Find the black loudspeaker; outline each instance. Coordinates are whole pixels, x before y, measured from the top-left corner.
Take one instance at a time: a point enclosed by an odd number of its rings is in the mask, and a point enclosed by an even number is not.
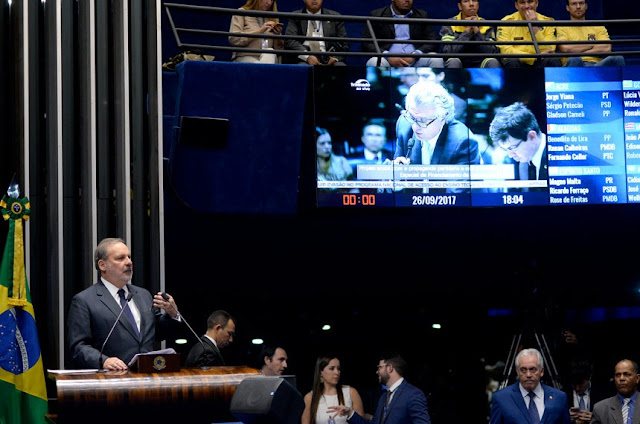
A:
[[[281,377],[262,376],[245,378],[237,387],[231,401],[230,412],[235,418],[246,424],[299,424],[304,407],[304,402],[302,396],[295,387]]]

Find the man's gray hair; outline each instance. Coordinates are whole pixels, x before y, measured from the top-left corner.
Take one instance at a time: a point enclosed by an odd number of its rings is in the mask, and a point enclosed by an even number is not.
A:
[[[541,354],[537,349],[533,348],[527,348],[529,349],[524,349],[520,351],[517,355],[515,359],[515,366],[516,370],[518,369],[520,361],[521,358],[525,356],[534,356],[537,358],[538,366],[541,369],[545,368],[544,367],[544,363],[543,358]]]
[[[438,83],[430,81],[419,81],[410,87],[405,99],[405,107],[406,109],[431,105],[436,108],[437,117],[443,118],[447,124],[455,118],[455,112],[454,99],[442,85]]]
[[[97,271],[101,273],[98,263],[100,260],[104,260],[107,258],[108,250],[110,246],[116,243],[121,243],[126,245],[123,239],[119,238],[106,238],[101,240],[96,248],[94,255],[95,266]]]

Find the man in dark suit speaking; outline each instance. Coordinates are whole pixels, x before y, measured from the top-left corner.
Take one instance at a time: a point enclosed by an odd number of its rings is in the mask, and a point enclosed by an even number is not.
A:
[[[570,424],[569,408],[566,394],[562,391],[546,385],[540,382],[541,378],[544,374],[543,357],[537,349],[524,349],[517,354],[515,361],[515,365],[518,378],[517,382],[494,393],[492,400],[490,419],[490,424],[521,424],[525,423],[540,424]]]
[[[469,128],[463,123],[455,119],[455,112],[454,99],[441,84],[431,81],[421,80],[411,86],[405,98],[405,108],[401,113],[396,124],[396,132],[397,138],[393,163],[400,165],[463,165],[478,164],[480,160],[477,141],[472,138]],[[469,191],[469,188],[447,188],[446,192],[456,192]],[[439,192],[443,189],[432,189],[431,193]]]
[[[135,354],[154,350],[154,342],[157,336],[156,325],[167,327],[179,322],[177,308],[171,295],[166,301],[159,292],[153,298],[148,290],[130,284],[133,271],[133,266],[129,249],[123,240],[118,238],[106,238],[99,243],[95,251],[95,265],[101,275],[99,281],[73,297],[67,319],[69,368],[80,369],[103,368],[109,370],[127,370],[127,364]],[[115,321],[120,316],[118,325]],[[114,328],[108,340],[106,339]]]
[[[375,413],[370,421],[355,412],[352,408],[345,405],[332,406],[327,409],[328,413],[348,417],[347,422],[353,424],[430,424],[430,417],[427,408],[427,400],[423,391],[407,382],[403,376],[407,366],[406,360],[397,354],[386,354],[380,359],[377,368],[378,381],[388,388],[380,398]]]
[[[441,84],[430,81],[419,81],[410,88],[405,99],[405,109],[398,121],[403,120],[412,126],[413,135],[409,138],[399,136],[396,145],[394,160],[395,164],[479,164],[478,146],[476,141],[470,138],[470,131],[465,124],[455,119],[454,99]],[[406,132],[401,129],[397,132]]]

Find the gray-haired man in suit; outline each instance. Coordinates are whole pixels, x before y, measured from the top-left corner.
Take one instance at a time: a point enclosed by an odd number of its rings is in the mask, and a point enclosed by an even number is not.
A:
[[[73,297],[68,316],[68,348],[70,361],[69,368],[76,369],[103,367],[109,370],[127,370],[127,364],[135,354],[148,352],[154,350],[154,341],[161,339],[156,330],[156,326],[169,327],[179,322],[177,307],[171,295],[166,301],[160,292],[152,297],[148,290],[130,284],[133,273],[133,265],[129,249],[123,240],[118,238],[106,238],[99,243],[95,251],[95,265],[100,274],[99,281]],[[130,299],[126,305],[123,300],[130,295]],[[118,324],[114,325],[118,316],[120,316]],[[131,311],[124,310],[122,304]]]
[[[638,392],[637,388],[640,377],[639,369],[637,363],[628,359],[624,359],[617,363],[615,368],[614,377],[615,386],[618,393],[612,397],[600,401],[595,404],[592,417],[591,424],[640,424],[640,409]],[[626,414],[626,422],[624,419]]]

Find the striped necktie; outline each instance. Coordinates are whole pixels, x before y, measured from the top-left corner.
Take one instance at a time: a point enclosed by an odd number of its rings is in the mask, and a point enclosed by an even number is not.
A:
[[[622,415],[623,419],[622,423],[624,424],[628,424],[629,416],[629,403],[631,399],[629,398],[625,398],[623,402],[622,409]]]

